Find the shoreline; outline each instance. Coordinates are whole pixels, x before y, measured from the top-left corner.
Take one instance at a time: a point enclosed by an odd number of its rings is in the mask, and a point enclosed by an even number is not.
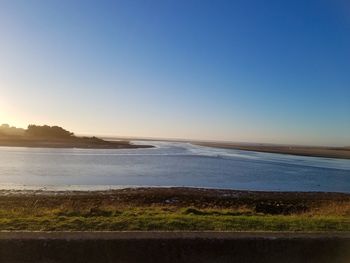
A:
[[[142,185],[118,185],[114,186],[106,185],[77,185],[49,186],[21,185],[22,184],[0,184],[0,197],[4,192],[13,193],[19,193],[23,194],[28,193],[40,193],[50,195],[50,194],[79,193],[83,194],[104,193],[108,193],[116,191],[129,190],[142,190],[144,189],[158,191],[156,190],[169,189],[175,189],[180,190],[184,189],[189,190],[194,192],[203,190],[206,191],[221,192],[226,191],[230,192],[251,193],[261,194],[262,193],[278,193],[289,194],[293,193],[304,194],[331,194],[350,195],[350,192],[332,191],[307,190],[303,191],[293,190],[266,190],[244,189],[239,189],[216,187],[192,186],[186,186],[166,185],[162,186]]]
[[[17,198],[44,198],[48,197],[57,198],[82,198],[87,197],[92,199],[109,201],[107,200],[117,198],[120,203],[130,204],[153,205],[167,205],[169,204],[182,206],[191,205],[205,207],[217,206],[224,208],[229,208],[238,204],[253,205],[261,201],[265,201],[269,200],[275,202],[281,201],[296,202],[294,203],[302,202],[306,204],[316,204],[325,201],[337,201],[350,202],[350,193],[336,192],[297,191],[267,191],[245,190],[239,190],[218,188],[184,187],[128,187],[115,189],[99,190],[51,190],[35,189],[31,190],[11,189],[0,189],[0,198],[14,197]]]
[[[251,145],[235,143],[208,142],[190,142],[194,145],[216,148],[227,149],[231,149],[249,151],[258,152],[271,153],[291,155],[299,156],[316,157],[329,158],[342,159],[346,160],[350,159],[350,147],[329,147],[307,146],[293,146],[271,145],[256,145],[258,144]]]
[[[336,196],[348,197],[350,201],[350,193],[346,192],[318,191],[297,191],[265,190],[255,190],[241,189],[221,188],[203,187],[181,186],[122,186],[114,188],[86,189],[82,185],[82,189],[77,188],[69,189],[60,189],[56,190],[55,187],[35,187],[24,189],[26,188],[0,188],[0,197],[10,195],[44,195],[48,196],[67,195],[106,195],[123,194],[127,193],[141,195],[146,193],[149,194],[158,194],[162,195],[165,194],[186,195],[191,194],[217,196],[229,196],[233,197],[244,196],[290,196],[299,196],[312,197],[321,196],[325,197]]]
[[[73,148],[82,149],[127,149],[150,148],[155,147],[151,145],[142,145],[132,144],[128,141],[104,141],[94,142],[86,141],[80,138],[76,140],[45,140],[39,139],[35,140],[21,139],[0,139],[0,147],[15,147],[38,148],[65,148],[69,149]]]

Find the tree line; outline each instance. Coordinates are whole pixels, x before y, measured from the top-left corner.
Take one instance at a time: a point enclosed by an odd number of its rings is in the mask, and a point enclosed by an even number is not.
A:
[[[6,124],[2,124],[0,127],[0,135],[11,136],[26,136],[33,137],[54,138],[73,138],[75,137],[74,133],[64,129],[64,128],[57,126],[41,125],[43,126],[32,124],[28,125],[27,129],[12,127],[10,125]]]
[[[62,138],[67,138],[74,137],[74,133],[66,130],[61,127],[57,126],[51,126],[45,125],[41,126],[37,125],[30,124],[32,125],[29,125],[26,131],[26,135],[36,137],[43,137]]]

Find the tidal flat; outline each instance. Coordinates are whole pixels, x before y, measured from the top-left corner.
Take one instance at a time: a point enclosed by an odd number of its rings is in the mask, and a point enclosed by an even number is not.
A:
[[[350,159],[350,147],[336,147],[314,146],[307,146],[285,145],[256,144],[233,143],[217,142],[192,142],[196,145],[218,148],[227,149],[232,149],[248,151],[259,152],[272,153],[294,155],[299,156],[320,157],[329,158],[346,159]]]

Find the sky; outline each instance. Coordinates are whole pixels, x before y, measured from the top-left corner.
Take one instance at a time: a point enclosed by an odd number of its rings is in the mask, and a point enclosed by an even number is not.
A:
[[[60,125],[79,134],[165,138],[173,138],[249,142],[316,145],[350,145],[350,2],[346,0],[295,0],[291,1],[269,0],[227,0],[127,0],[123,1],[55,0],[0,0],[0,122],[22,127],[32,124]]]

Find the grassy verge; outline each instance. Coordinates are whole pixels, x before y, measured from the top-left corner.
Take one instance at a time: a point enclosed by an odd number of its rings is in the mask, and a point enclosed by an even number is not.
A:
[[[185,230],[247,231],[350,231],[350,195],[337,193],[270,192],[262,192],[204,189],[180,188],[135,188],[110,191],[92,192],[70,192],[0,191],[0,230],[57,231],[89,231],[158,230],[162,231]]]
[[[42,209],[29,210],[25,209],[20,210],[16,209],[0,210],[0,230],[13,230],[58,231],[63,230],[70,231],[82,231],[103,230],[107,231],[118,230],[163,230],[167,231],[178,230],[207,230],[226,231],[230,230],[235,231],[350,231],[350,220],[348,216],[340,215],[313,215],[309,213],[285,215],[268,215],[254,212],[247,209],[199,209],[191,207],[180,208],[168,206],[130,207],[125,206],[117,210],[105,208],[104,209],[96,208],[88,210]]]

